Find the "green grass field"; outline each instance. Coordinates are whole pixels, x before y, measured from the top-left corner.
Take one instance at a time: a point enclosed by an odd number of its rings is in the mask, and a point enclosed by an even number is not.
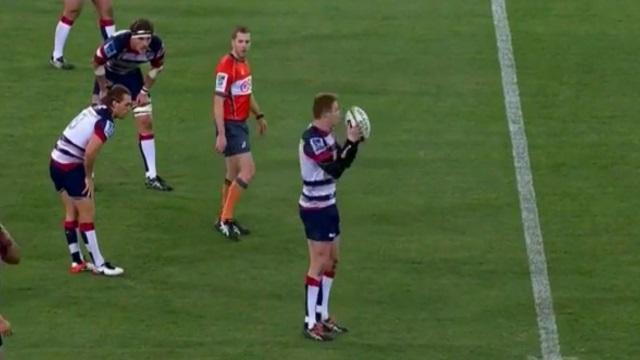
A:
[[[138,16],[150,17],[168,49],[165,69],[153,90],[159,172],[177,188],[172,194],[146,191],[132,118],[123,121],[97,161],[97,232],[104,254],[128,273],[119,279],[67,274],[68,254],[60,223],[62,211],[48,175],[48,158],[52,145],[68,121],[88,103],[93,77],[89,61],[100,39],[90,2],[71,32],[64,56],[79,67],[73,72],[53,71],[47,64],[60,5],[57,1],[2,1],[0,15],[0,218],[21,244],[24,260],[17,268],[2,267],[0,312],[12,322],[16,335],[5,341],[8,359],[522,359],[541,353],[524,242],[489,1],[252,1],[237,2],[146,0],[114,1],[116,25],[122,29]],[[639,2],[593,0],[537,1],[507,1],[536,191],[563,356],[584,359],[639,359],[640,288],[637,165],[640,161],[640,131],[636,124],[640,75],[635,69],[640,48]],[[312,97],[321,90],[339,93],[343,106],[357,104],[368,110],[374,133],[338,186],[343,230],[342,257],[332,295],[331,309],[352,332],[328,344],[311,343],[301,337],[306,246],[296,204],[300,189],[297,149],[300,134],[309,121]],[[267,138],[251,138],[258,174],[240,204],[236,215],[255,232],[240,243],[230,243],[211,230],[223,174],[222,159],[213,152],[213,128],[210,114],[213,66],[228,49],[229,31],[239,22],[251,26],[254,91],[271,125]]]

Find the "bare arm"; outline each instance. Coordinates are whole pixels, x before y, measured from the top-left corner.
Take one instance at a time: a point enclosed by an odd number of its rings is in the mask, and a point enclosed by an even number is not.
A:
[[[107,87],[106,70],[103,64],[99,64],[94,61],[93,64],[95,79],[99,87],[99,89],[101,94],[106,92],[107,91]]]
[[[147,74],[144,78],[144,82],[143,89],[150,90],[154,83],[155,83],[155,79],[151,77]]]
[[[219,136],[225,136],[224,119],[224,111],[223,113],[224,105],[224,97],[216,94],[215,93],[213,103],[213,114],[216,128],[218,132]]]
[[[262,113],[258,104],[253,94],[251,94],[250,101],[250,109],[252,113],[256,116],[261,115]]]
[[[94,134],[87,145],[85,151],[85,157],[84,161],[85,175],[86,177],[90,177],[93,172],[95,160],[103,144],[103,140],[101,138]]]
[[[267,130],[267,122],[264,117],[266,116],[261,112],[261,111],[259,106],[253,94],[252,94],[250,98],[250,108],[251,112],[255,115],[257,122],[258,133],[261,135],[265,134]]]
[[[156,67],[152,66],[147,74],[145,75],[144,80],[143,90],[149,91],[154,84],[158,75],[162,70],[163,66]]]

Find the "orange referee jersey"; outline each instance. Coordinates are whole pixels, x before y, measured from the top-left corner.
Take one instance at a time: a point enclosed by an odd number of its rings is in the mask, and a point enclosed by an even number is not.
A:
[[[231,54],[227,54],[221,58],[215,70],[215,94],[224,97],[224,117],[225,121],[244,121],[249,117],[250,111],[250,101],[252,90],[252,82],[251,73],[248,62],[244,59],[239,59]]]

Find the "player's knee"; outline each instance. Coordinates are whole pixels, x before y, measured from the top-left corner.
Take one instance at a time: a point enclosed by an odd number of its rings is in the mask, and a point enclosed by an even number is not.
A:
[[[94,212],[92,211],[88,211],[82,212],[81,210],[78,215],[77,221],[81,223],[87,223],[94,222]]]
[[[329,252],[322,248],[323,247],[319,247],[315,249],[314,249],[312,253],[313,258],[317,263],[321,264],[322,270],[325,267],[329,260]]]
[[[100,18],[105,19],[112,19],[113,17],[113,10],[110,1],[100,0],[96,1],[95,2],[96,8]]]
[[[76,221],[78,217],[76,211],[75,213],[75,209],[66,209],[65,214],[65,221]]]
[[[225,174],[225,179],[226,179],[232,182],[234,180],[238,177],[238,173],[232,169],[226,169]]]
[[[247,170],[241,170],[238,176],[244,183],[249,184],[253,178],[254,172],[251,172]]]
[[[241,177],[245,182],[249,183],[253,178],[255,174],[255,166],[252,164],[245,166],[240,170],[239,177]]]
[[[152,123],[151,117],[146,115],[142,115],[144,116],[136,116],[136,120],[139,134],[140,133],[151,133],[153,128]]]
[[[80,14],[81,10],[81,8],[65,8],[63,11],[63,16],[68,19],[72,21],[75,21]]]
[[[65,2],[64,0],[63,16],[71,20],[75,20],[79,15],[81,11],[82,7],[82,0],[66,0]]]

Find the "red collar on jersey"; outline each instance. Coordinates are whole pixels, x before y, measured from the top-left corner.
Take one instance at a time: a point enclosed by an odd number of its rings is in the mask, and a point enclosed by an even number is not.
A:
[[[324,130],[315,125],[312,125],[312,126],[318,133],[324,137],[328,136],[331,133],[329,132]]]
[[[234,55],[233,52],[230,52],[229,55],[236,61],[241,62],[245,62],[245,58],[240,58]]]

